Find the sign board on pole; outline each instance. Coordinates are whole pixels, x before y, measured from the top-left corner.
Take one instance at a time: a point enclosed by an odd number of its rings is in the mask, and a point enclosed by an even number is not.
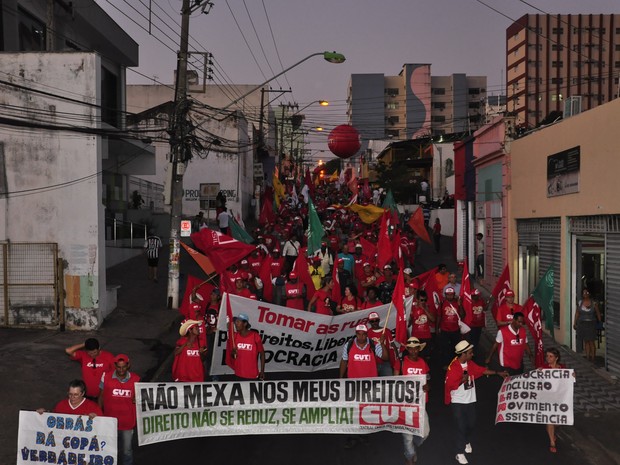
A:
[[[263,165],[262,163],[254,163],[254,167],[253,170],[254,174],[254,178],[261,178],[261,180],[264,176],[264,172]]]
[[[191,221],[189,220],[182,220],[181,222],[180,235],[182,237],[189,237],[191,234]]]

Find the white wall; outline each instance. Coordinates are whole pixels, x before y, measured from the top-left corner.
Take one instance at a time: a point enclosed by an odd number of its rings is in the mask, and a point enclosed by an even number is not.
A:
[[[105,256],[103,218],[101,164],[101,141],[99,136],[67,131],[3,126],[0,131],[0,139],[4,144],[9,197],[0,201],[0,216],[5,217],[0,240],[27,242],[58,242],[60,256],[68,263],[65,272],[67,327],[95,328],[102,320],[101,310],[105,308]],[[94,103],[98,102],[100,59],[95,53],[3,53],[0,62],[0,70],[16,84]],[[100,120],[98,108],[1,85],[0,92],[4,103],[20,107],[19,113],[28,119],[34,117],[58,125],[98,126]]]

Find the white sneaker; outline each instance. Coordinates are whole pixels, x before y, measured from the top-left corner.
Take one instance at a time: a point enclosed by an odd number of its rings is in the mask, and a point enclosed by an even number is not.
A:
[[[473,449],[470,443],[467,443],[465,447],[465,453],[470,454],[473,452]]]
[[[457,462],[460,464],[468,464],[468,461],[465,455],[463,454],[457,454],[456,457]]]

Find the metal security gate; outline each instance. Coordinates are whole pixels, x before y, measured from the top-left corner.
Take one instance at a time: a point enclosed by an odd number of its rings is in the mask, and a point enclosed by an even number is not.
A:
[[[57,327],[62,323],[61,312],[62,305],[59,298],[59,290],[62,286],[62,276],[59,272],[58,247],[57,243],[0,243],[0,326],[11,327]]]
[[[539,241],[539,278],[542,278],[550,266],[553,266],[555,283],[557,283],[554,287],[554,302],[560,302],[560,285],[559,287],[561,267],[560,269],[561,257],[561,222],[558,217],[557,219],[549,219],[541,220],[540,224]]]
[[[502,218],[492,218],[492,267],[493,276],[500,276],[505,265],[505,260],[503,250],[503,241]]]
[[[620,338],[617,336],[620,335],[620,237],[620,233],[609,233],[606,235],[605,258],[606,269],[605,274],[606,305],[605,320],[605,340],[607,369],[617,375],[620,375]]]

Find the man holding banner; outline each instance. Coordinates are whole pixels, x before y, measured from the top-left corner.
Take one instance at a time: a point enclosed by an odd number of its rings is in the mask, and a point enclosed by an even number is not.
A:
[[[532,363],[534,363],[533,355],[528,345],[526,329],[523,327],[524,321],[524,315],[520,312],[516,312],[508,326],[500,327],[497,333],[496,339],[486,359],[486,364],[489,364],[494,353],[498,348],[499,360],[500,366],[512,376],[523,373],[523,354],[527,353]]]
[[[232,354],[234,361],[234,365],[235,375],[238,380],[254,380],[259,379],[264,380],[265,376],[265,353],[261,339],[259,335],[256,331],[250,330],[251,326],[249,322],[249,318],[245,313],[240,313],[234,319],[235,329]],[[260,358],[260,370],[258,369],[257,362]]]
[[[384,347],[385,341],[385,333],[380,337],[378,345],[368,339],[368,330],[366,325],[360,324],[355,327],[356,337],[343,346],[342,356],[340,366],[340,378],[348,377],[349,378],[361,378],[378,377],[377,365],[378,359],[385,361],[389,361],[388,349]]]

